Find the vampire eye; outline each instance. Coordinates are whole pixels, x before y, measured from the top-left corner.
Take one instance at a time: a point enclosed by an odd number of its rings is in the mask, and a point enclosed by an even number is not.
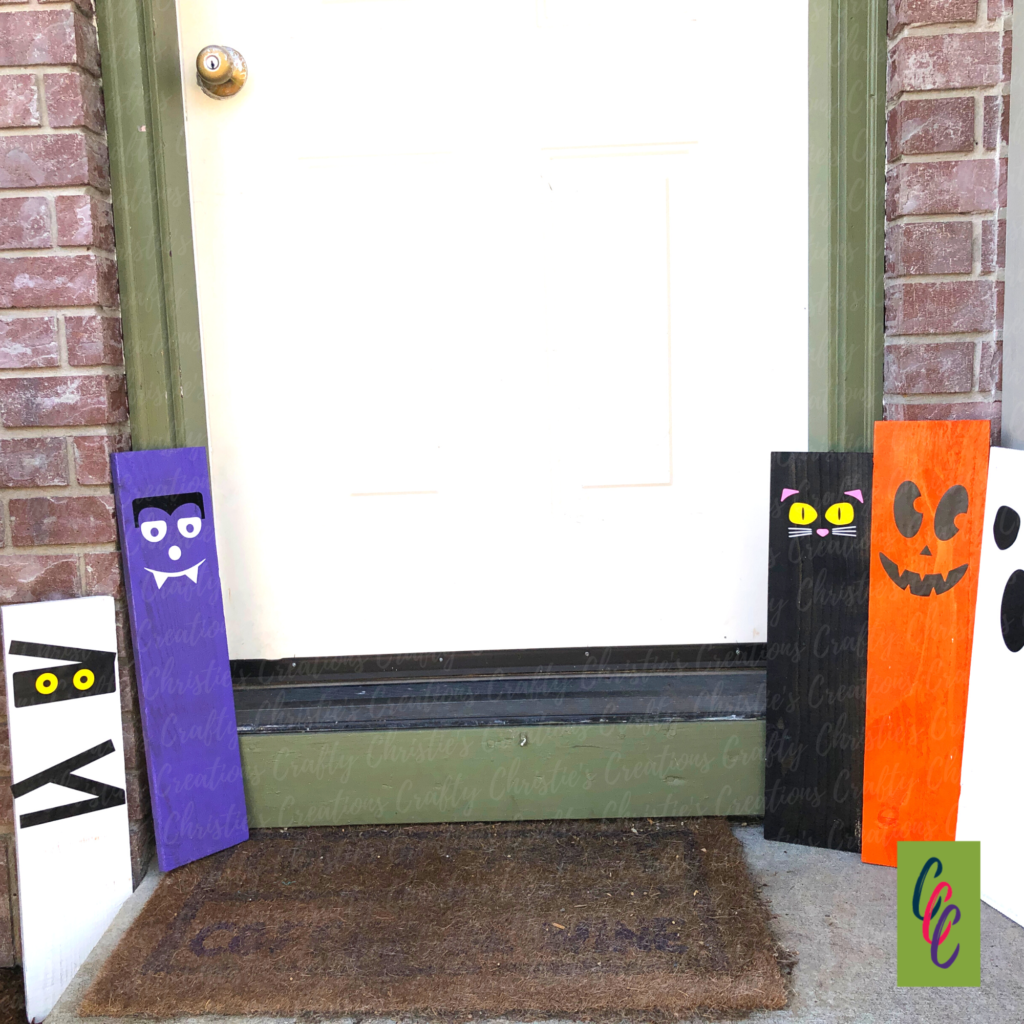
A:
[[[905,538],[912,538],[917,534],[921,527],[923,519],[923,514],[915,509],[914,502],[921,497],[921,493],[915,482],[907,480],[900,484],[895,496],[893,506],[894,518],[899,531]]]
[[[1013,508],[1003,505],[997,511],[993,525],[993,530],[995,542],[999,550],[1005,550],[1012,546],[1017,538],[1021,523],[1020,516]]]
[[[818,514],[814,507],[804,502],[797,502],[790,506],[789,513],[789,521],[795,524],[803,526],[811,524],[818,518]]]
[[[159,520],[154,520],[144,523],[141,528],[144,538],[150,542],[158,542],[163,539],[166,533],[167,526],[166,522]]]
[[[961,485],[953,485],[945,493],[940,500],[935,515],[935,532],[937,537],[944,541],[950,539],[960,531],[955,522],[956,517],[967,512],[969,507],[968,493],[965,487]]]
[[[178,529],[182,536],[188,538],[192,538],[196,536],[200,533],[202,526],[202,520],[198,517],[183,517],[178,522]]]
[[[836,526],[844,526],[853,522],[854,516],[854,508],[850,502],[839,502],[830,506],[825,513],[826,520]]]

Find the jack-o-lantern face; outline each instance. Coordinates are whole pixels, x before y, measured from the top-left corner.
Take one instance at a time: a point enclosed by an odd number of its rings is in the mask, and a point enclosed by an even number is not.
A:
[[[969,513],[970,502],[967,488],[960,484],[953,484],[944,491],[934,505],[913,480],[904,480],[897,489],[893,503],[893,517],[899,533],[910,542],[904,551],[892,551],[899,561],[880,551],[879,556],[885,571],[894,584],[918,597],[944,594],[958,584],[967,573],[969,563],[956,540],[965,516]]]

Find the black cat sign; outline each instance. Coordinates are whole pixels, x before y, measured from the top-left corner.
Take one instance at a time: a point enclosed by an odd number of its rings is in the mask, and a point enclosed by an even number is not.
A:
[[[113,600],[107,596],[11,606],[1,609],[4,640],[23,960],[28,1021],[43,1021],[132,890]]]

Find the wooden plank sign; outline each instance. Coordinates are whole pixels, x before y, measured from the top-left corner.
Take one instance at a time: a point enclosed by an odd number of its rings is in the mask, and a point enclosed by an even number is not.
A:
[[[112,456],[113,479],[132,631],[159,865],[165,871],[246,840],[248,832],[205,448],[120,453]]]
[[[1024,926],[1024,889],[1020,881],[1020,855],[1024,845],[1024,820],[1016,809],[1022,775],[1018,747],[1024,711],[1024,541],[1020,528],[1024,509],[1024,451],[995,448],[991,449],[961,776],[961,790],[955,838],[982,842],[981,899],[1018,923]]]
[[[2,609],[19,900],[27,1018],[40,1022],[49,1012],[132,891],[132,881],[113,598],[89,598],[9,606]]]
[[[984,515],[990,427],[988,421],[876,422],[873,496],[862,857],[868,862],[895,866],[898,840],[954,840],[975,604]]]
[[[764,836],[769,839],[851,851],[860,850],[867,643],[872,457],[870,453],[772,453],[769,539],[767,692]]]

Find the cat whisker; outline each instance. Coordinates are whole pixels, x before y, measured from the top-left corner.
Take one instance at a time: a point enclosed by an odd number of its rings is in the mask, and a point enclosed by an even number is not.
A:
[[[813,531],[809,528],[804,529],[800,528],[789,528],[789,537],[792,538],[805,536],[809,536]]]
[[[832,530],[832,534],[843,536],[857,536],[857,531],[856,527],[839,527]]]

